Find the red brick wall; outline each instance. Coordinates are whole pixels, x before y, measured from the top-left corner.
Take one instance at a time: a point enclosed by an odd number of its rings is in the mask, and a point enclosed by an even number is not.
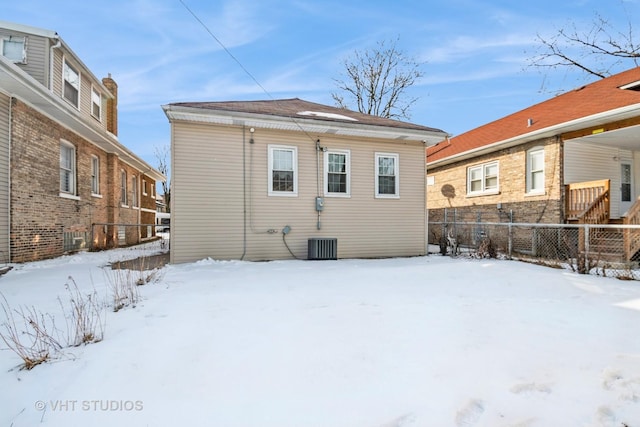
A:
[[[23,262],[54,257],[64,254],[63,233],[70,231],[93,233],[93,242],[85,242],[89,246],[100,248],[111,247],[117,245],[117,232],[114,227],[100,226],[91,227],[96,223],[139,223],[140,209],[120,206],[120,169],[126,169],[129,179],[135,174],[139,175],[133,168],[119,161],[118,156],[107,153],[16,99],[12,111],[11,192],[11,250],[13,262]],[[60,196],[60,143],[62,139],[76,146],[76,178],[77,200]],[[91,167],[92,155],[100,159],[100,198],[91,194]],[[128,226],[127,244],[139,242],[139,230]],[[129,198],[132,191],[129,180]]]

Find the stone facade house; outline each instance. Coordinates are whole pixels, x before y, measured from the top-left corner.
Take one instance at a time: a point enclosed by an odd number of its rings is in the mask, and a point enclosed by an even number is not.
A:
[[[427,149],[427,196],[430,221],[443,221],[447,211],[469,221],[536,223],[638,223],[633,218],[639,214],[637,200],[640,189],[640,68],[634,68],[570,91],[439,143]]]
[[[53,257],[84,248],[98,249],[136,243],[154,237],[155,197],[156,181],[165,179],[162,175],[119,142],[117,135],[117,84],[111,77],[97,79],[56,32],[0,21],[0,262],[24,262]],[[142,227],[135,224],[151,224]]]
[[[270,260],[291,258],[320,259],[422,255],[426,253],[425,170],[424,154],[426,146],[443,140],[446,134],[439,129],[376,117],[297,99],[263,101],[209,102],[178,103],[162,106],[171,124],[172,153],[171,242],[171,263],[187,262],[209,257],[216,259]]]

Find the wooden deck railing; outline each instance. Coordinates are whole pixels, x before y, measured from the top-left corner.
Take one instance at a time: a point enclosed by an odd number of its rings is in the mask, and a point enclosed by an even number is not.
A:
[[[566,201],[566,207],[565,212],[567,220],[574,220],[583,223],[589,223],[593,224],[604,223],[608,223],[610,215],[610,180],[602,180],[585,182],[569,184],[565,186]]]
[[[640,250],[640,231],[633,229],[624,229],[624,241],[626,258],[629,260]],[[624,225],[640,225],[640,197],[629,210],[624,220]]]

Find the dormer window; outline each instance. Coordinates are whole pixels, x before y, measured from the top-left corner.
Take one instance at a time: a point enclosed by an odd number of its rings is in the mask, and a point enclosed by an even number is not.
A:
[[[3,56],[15,63],[26,63],[26,38],[24,37],[9,36],[2,39],[1,52]]]
[[[639,91],[640,93],[640,81],[634,81],[636,82],[629,83],[619,87],[621,89],[626,90]]]
[[[94,88],[92,88],[92,93],[91,97],[92,103],[91,112],[94,117],[100,121],[101,121],[101,115],[102,97],[99,91],[98,91]]]
[[[80,75],[65,59],[63,67],[63,78],[64,82],[63,89],[63,97],[73,104],[77,108],[79,107],[78,100],[79,102],[80,79]]]

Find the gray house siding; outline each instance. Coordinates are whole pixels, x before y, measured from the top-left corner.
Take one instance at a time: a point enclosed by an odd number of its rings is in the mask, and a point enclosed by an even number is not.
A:
[[[9,216],[10,204],[10,196],[9,192],[10,184],[9,164],[10,152],[10,131],[11,127],[10,118],[10,97],[0,92],[0,263],[4,263],[10,261],[9,242],[9,238],[10,220]]]

